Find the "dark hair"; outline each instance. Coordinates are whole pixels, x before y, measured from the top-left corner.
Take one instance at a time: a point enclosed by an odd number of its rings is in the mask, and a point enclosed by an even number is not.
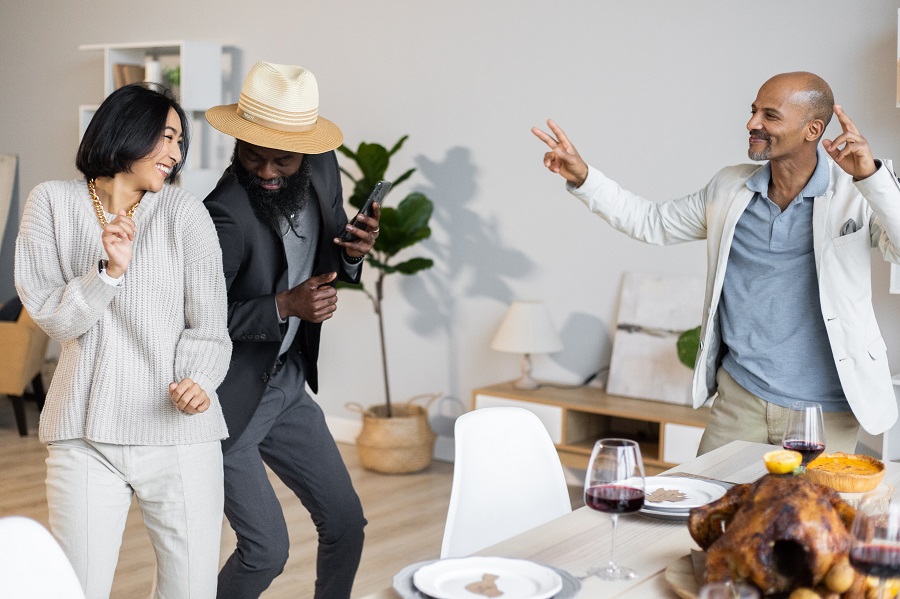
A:
[[[77,168],[88,179],[99,177],[112,177],[121,172],[130,172],[133,163],[149,155],[158,145],[164,130],[170,109],[174,109],[178,115],[182,130],[181,152],[183,157],[175,166],[165,181],[174,182],[186,159],[189,145],[189,124],[185,113],[167,88],[153,84],[136,83],[124,86],[113,92],[102,102],[87,128],[78,149],[75,163]],[[158,87],[160,91],[151,87]]]

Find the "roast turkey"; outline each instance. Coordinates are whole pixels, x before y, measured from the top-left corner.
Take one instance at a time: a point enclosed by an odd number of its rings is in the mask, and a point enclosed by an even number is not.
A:
[[[733,486],[720,500],[691,510],[688,523],[691,536],[707,554],[707,581],[733,580],[751,582],[766,595],[777,596],[797,588],[821,586],[831,568],[841,562],[846,563],[853,539],[850,533],[855,510],[830,488],[814,483],[802,476],[768,474],[754,483]],[[854,572],[854,584],[841,595],[847,599],[865,596],[865,578]]]

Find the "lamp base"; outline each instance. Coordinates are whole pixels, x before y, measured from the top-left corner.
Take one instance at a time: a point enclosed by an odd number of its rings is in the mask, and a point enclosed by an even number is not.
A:
[[[515,388],[519,389],[528,390],[532,390],[536,389],[540,386],[538,382],[529,375],[523,375],[520,379],[516,380],[513,384]]]
[[[525,352],[521,364],[521,371],[522,375],[518,380],[514,382],[514,387],[518,389],[531,390],[538,388],[539,384],[536,380],[531,377],[532,367],[530,354]]]

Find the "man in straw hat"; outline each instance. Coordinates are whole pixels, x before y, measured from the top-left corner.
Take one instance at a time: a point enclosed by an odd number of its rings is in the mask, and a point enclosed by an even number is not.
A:
[[[284,569],[290,541],[280,504],[268,480],[264,463],[296,494],[311,515],[319,535],[315,597],[325,599],[349,598],[362,549],[365,521],[359,499],[318,404],[304,390],[307,382],[314,393],[318,387],[316,364],[322,322],[332,317],[336,309],[335,280],[358,281],[363,257],[371,250],[378,234],[379,209],[349,225],[344,211],[339,169],[334,151],[343,141],[339,127],[318,115],[318,89],[314,74],[300,67],[259,62],[247,73],[238,104],[213,107],[205,115],[211,126],[236,138],[233,161],[205,202],[218,231],[228,292],[228,323],[234,347],[231,368],[218,391],[230,435],[223,443],[225,478],[225,513],[237,536],[237,546],[219,574],[218,598],[257,598]],[[349,243],[339,238],[344,229],[354,235]]]

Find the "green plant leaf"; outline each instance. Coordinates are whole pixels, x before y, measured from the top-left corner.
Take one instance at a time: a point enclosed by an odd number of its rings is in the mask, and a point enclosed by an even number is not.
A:
[[[367,258],[367,261],[372,267],[380,269],[388,273],[394,272],[393,267],[382,261],[376,258],[370,254]]]
[[[337,152],[338,151],[352,160],[356,161],[356,155],[351,149],[346,146],[342,144],[342,145],[337,148]],[[340,169],[345,172],[343,168]]]
[[[432,267],[434,263],[433,259],[417,257],[398,264],[394,266],[395,271],[405,275],[410,275],[415,273]]]
[[[416,170],[416,168],[411,168],[396,179],[392,182],[393,188],[399,185],[410,177]]]
[[[362,282],[358,283],[353,283],[342,281],[337,281],[335,285],[336,289],[350,289],[364,291],[364,285]]]
[[[429,237],[431,233],[428,222],[433,212],[433,203],[421,193],[412,193],[402,200],[397,208],[387,207],[382,208],[379,226],[381,230],[376,243],[376,249],[384,254],[389,258],[395,255],[401,250]]]
[[[701,326],[697,326],[696,328],[690,329],[683,332],[677,339],[677,351],[679,360],[690,369],[694,368],[699,347]]]
[[[409,136],[404,134],[394,145],[388,153],[389,157],[394,155],[398,151],[400,150]]]
[[[390,157],[387,150],[381,144],[362,142],[357,151],[356,161],[363,174],[363,178],[371,181],[373,185],[376,182],[383,179],[390,162]]]

